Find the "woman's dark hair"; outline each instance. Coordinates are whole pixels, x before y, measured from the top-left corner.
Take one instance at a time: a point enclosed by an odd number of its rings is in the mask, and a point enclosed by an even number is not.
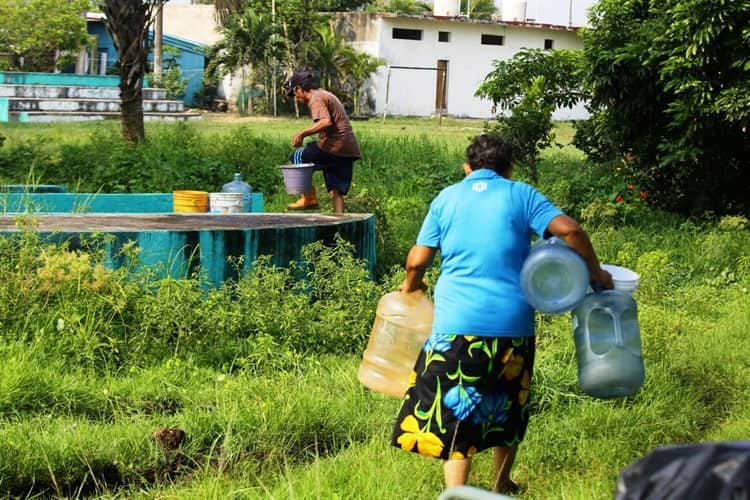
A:
[[[474,138],[466,150],[467,158],[467,162],[470,166],[472,170],[487,168],[493,170],[499,174],[503,173],[513,164],[513,157],[512,146],[498,135],[487,134],[483,134]]]

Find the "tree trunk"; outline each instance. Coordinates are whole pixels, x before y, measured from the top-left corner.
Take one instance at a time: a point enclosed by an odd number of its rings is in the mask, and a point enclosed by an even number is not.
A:
[[[145,141],[145,131],[143,109],[142,76],[136,85],[126,82],[124,73],[121,66],[120,78],[121,77],[120,89],[121,107],[122,133],[124,140],[132,143],[136,143]]]
[[[115,45],[119,58],[121,111],[123,139],[133,143],[145,141],[145,133],[143,111],[143,96],[142,89],[146,68],[147,58],[150,51],[149,28],[153,20],[154,9],[161,7],[168,0],[101,0],[101,8],[106,16],[105,25]]]

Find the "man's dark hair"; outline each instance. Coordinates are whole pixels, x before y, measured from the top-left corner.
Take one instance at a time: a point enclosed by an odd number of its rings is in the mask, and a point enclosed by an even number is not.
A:
[[[506,141],[498,135],[487,134],[483,134],[474,138],[466,150],[467,158],[467,162],[470,166],[472,170],[487,168],[493,170],[499,174],[503,173],[512,165],[513,157],[512,146]]]
[[[309,71],[299,71],[292,74],[292,75],[283,86],[285,91],[285,95],[290,96],[294,95],[294,89],[298,87],[304,90],[319,89],[319,84],[313,73]]]
[[[317,79],[312,72],[308,72],[305,78],[299,86],[304,90],[319,89],[319,83]]]

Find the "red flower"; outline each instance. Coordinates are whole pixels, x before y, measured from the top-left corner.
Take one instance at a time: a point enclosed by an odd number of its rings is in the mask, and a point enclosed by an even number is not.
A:
[[[632,191],[634,188],[635,187],[631,184],[629,184],[628,186],[627,184],[627,189]]]
[[[647,193],[645,191],[641,191],[640,194],[641,199],[646,200],[647,198]]]
[[[615,199],[615,200],[617,203],[621,203],[625,200],[624,199],[619,193]]]

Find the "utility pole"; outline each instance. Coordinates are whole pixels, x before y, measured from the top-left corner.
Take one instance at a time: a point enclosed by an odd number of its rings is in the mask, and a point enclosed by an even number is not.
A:
[[[273,117],[277,116],[277,102],[276,79],[276,66],[277,62],[274,54],[272,58],[271,71],[272,83],[273,105]],[[272,0],[271,4],[272,8],[272,26],[274,30],[272,34],[272,41],[275,41],[275,0]]]
[[[159,4],[156,11],[155,29],[154,52],[154,68],[153,66],[154,79],[157,84],[161,80],[163,60],[163,4]]]
[[[572,27],[573,25],[573,0],[569,0],[569,27]]]

